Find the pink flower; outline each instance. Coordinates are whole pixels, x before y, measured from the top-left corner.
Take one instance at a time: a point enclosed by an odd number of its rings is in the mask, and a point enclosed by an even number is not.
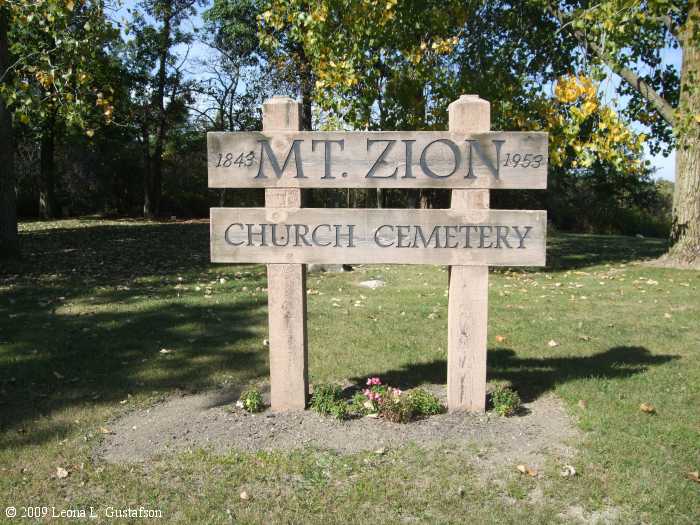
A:
[[[367,385],[380,385],[382,384],[380,378],[378,377],[367,378]]]

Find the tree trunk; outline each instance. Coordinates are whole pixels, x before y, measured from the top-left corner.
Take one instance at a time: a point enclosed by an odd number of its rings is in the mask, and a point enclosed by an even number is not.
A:
[[[678,121],[679,125],[676,158],[676,176],[674,194],[671,239],[672,246],[667,257],[676,262],[687,264],[700,263],[700,127],[694,118],[700,113],[700,90],[697,85],[697,79],[700,74],[700,52],[692,40],[697,29],[697,18],[700,14],[700,6],[696,3],[689,12],[688,21],[681,34],[683,53]]]
[[[149,139],[150,135],[146,126],[142,126],[141,135],[142,133],[143,151],[143,182],[144,198],[143,213],[144,217],[153,217],[153,212],[151,194],[152,194],[151,175],[151,160]]]
[[[17,223],[14,163],[14,141],[11,114],[0,97],[0,231],[0,258],[13,257],[19,255],[19,247]],[[0,7],[0,72],[5,72],[9,65],[9,49],[7,37],[8,23],[7,9]]]
[[[144,206],[144,216],[149,217],[157,217],[160,213],[160,208],[162,189],[162,159],[167,128],[167,115],[165,105],[165,92],[167,81],[167,61],[171,43],[171,27],[173,15],[172,5],[168,3],[166,12],[163,19],[163,25],[161,29],[158,53],[159,59],[156,90],[154,102],[158,117],[154,149],[148,168],[149,172],[146,184],[146,194]]]
[[[57,210],[55,196],[55,165],[54,161],[55,147],[55,131],[54,133],[55,119],[53,116],[49,116],[42,133],[40,145],[40,165],[39,188],[39,216],[43,219],[54,219],[57,215]]]
[[[312,130],[312,104],[314,84],[314,79],[312,67],[301,45],[296,49],[299,57],[299,76],[301,101],[302,105],[301,118],[301,130]]]

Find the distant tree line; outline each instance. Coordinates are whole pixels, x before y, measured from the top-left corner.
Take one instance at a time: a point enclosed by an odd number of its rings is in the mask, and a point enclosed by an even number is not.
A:
[[[581,66],[585,52],[597,52],[574,31],[562,30],[562,16],[577,19],[585,4],[533,2],[372,1],[334,2],[239,0],[140,0],[132,8],[119,10],[107,0],[0,0],[0,249],[6,255],[17,247],[16,217],[45,219],[91,214],[155,218],[207,216],[210,205],[262,205],[263,193],[257,190],[208,190],[206,176],[206,131],[261,130],[261,102],[274,94],[289,94],[301,100],[306,129],[430,130],[447,128],[447,104],[463,93],[475,93],[492,102],[493,129],[550,131],[549,191],[492,192],[492,207],[547,209],[553,225],[564,230],[666,236],[672,229],[672,183],[655,181],[652,169],[642,161],[642,138],[627,125],[644,111],[634,93],[625,114],[610,109],[597,86],[603,70]],[[449,191],[305,190],[305,206],[367,207],[448,207]],[[672,148],[675,138],[655,113],[647,113],[652,151]],[[644,80],[676,105],[680,87],[671,70]],[[597,21],[580,18],[592,27],[618,16],[604,12]],[[670,15],[674,25],[684,22],[688,6]],[[196,12],[202,13],[200,28],[193,27]],[[659,53],[641,56],[652,63]]]

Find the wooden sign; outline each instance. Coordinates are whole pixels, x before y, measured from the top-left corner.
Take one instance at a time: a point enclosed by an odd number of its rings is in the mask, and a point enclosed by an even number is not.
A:
[[[273,208],[211,208],[211,261],[216,262],[239,263],[386,263],[413,264],[538,266],[545,264],[546,212],[511,210],[443,210],[375,209],[357,210],[347,209]]]
[[[324,188],[399,188],[544,189],[547,182],[548,143],[547,134],[542,132],[495,132],[473,133],[435,132],[331,132],[264,131],[256,132],[224,133],[220,132],[208,133],[208,162],[209,184],[210,188],[273,187]]]
[[[306,298],[306,263],[389,263],[450,265],[447,346],[447,401],[449,410],[485,411],[486,401],[488,286],[488,265],[537,266],[545,265],[546,211],[489,210],[489,189],[545,189],[547,184],[547,133],[535,132],[490,132],[490,104],[476,95],[463,95],[449,105],[449,132],[301,132],[301,104],[287,97],[274,97],[263,104],[263,132],[208,133],[209,187],[214,188],[265,188],[265,208],[212,208],[211,213],[211,261],[225,263],[252,262],[267,263],[271,405],[274,410],[304,409],[308,398],[308,350]],[[451,209],[301,209],[301,188],[451,188]]]

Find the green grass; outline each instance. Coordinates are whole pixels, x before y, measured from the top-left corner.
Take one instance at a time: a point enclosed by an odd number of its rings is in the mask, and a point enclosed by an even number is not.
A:
[[[22,224],[23,261],[0,266],[0,522],[6,505],[52,505],[61,508],[142,505],[163,510],[166,522],[194,523],[347,522],[514,523],[573,522],[565,513],[580,507],[587,518],[606,517],[621,523],[697,523],[700,518],[700,485],[684,478],[687,472],[700,469],[700,272],[649,268],[634,261],[661,254],[666,246],[659,240],[605,236],[561,235],[550,238],[546,270],[494,270],[490,278],[489,381],[512,384],[526,403],[550,391],[561,397],[584,434],[575,459],[576,478],[562,479],[555,459],[536,480],[505,468],[494,481],[483,481],[470,463],[475,451],[445,447],[430,451],[408,446],[379,455],[368,453],[345,457],[321,450],[250,454],[234,451],[222,457],[200,451],[165,457],[145,465],[105,465],[92,456],[102,428],[119,414],[173,394],[229,385],[245,388],[267,378],[265,270],[263,266],[222,266],[208,263],[208,225],[201,223],[149,223],[125,221],[72,220]],[[444,268],[424,266],[365,266],[351,273],[308,277],[310,369],[311,382],[359,381],[373,374],[402,389],[446,379],[447,274]],[[376,290],[359,289],[354,283],[374,277],[385,279],[387,286]],[[644,414],[637,408],[642,401],[655,404],[656,415]],[[59,466],[69,469],[70,477],[60,480],[53,475]],[[238,497],[243,489],[252,496],[247,502]]]

